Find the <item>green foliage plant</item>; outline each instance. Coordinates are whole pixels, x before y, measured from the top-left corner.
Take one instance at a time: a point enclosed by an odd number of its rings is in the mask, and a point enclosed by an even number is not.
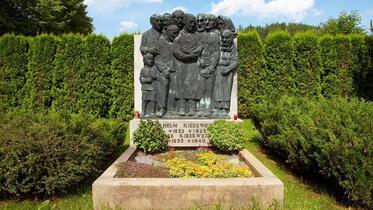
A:
[[[79,77],[83,61],[83,45],[84,43],[83,36],[76,34],[65,34],[60,37],[54,62],[55,68],[54,66],[52,78],[53,86],[52,90],[53,96],[52,108],[56,110],[64,110],[76,113],[79,111],[78,106],[79,95],[78,94],[82,87],[82,78]]]
[[[353,98],[348,99],[341,97],[334,97],[330,99],[321,99],[317,100],[304,98],[284,97],[278,101],[274,102],[267,102],[256,106],[254,112],[259,122],[261,134],[263,135],[262,142],[273,151],[285,158],[292,167],[297,170],[304,173],[315,173],[337,187],[350,202],[364,206],[368,208],[373,208],[372,194],[373,190],[373,161],[373,142],[371,141],[373,137],[373,121],[371,120],[373,116],[373,103]]]
[[[71,0],[67,1],[61,0],[33,0],[29,1],[9,0],[4,0],[0,6],[0,23],[1,27],[0,34],[9,33],[21,34],[29,36],[35,36],[42,33],[51,33],[56,34],[71,33],[90,34],[93,30],[92,18],[89,17],[86,10],[87,6],[84,2],[84,0]]]
[[[324,33],[328,33],[333,35],[342,34],[360,34],[364,33],[365,29],[361,27],[361,22],[362,18],[361,17],[357,11],[352,11],[348,13],[344,11],[339,14],[338,18],[330,18],[326,23],[322,24],[322,28],[324,32]]]
[[[82,87],[79,93],[79,97],[78,106],[81,111],[101,117],[107,117],[110,106],[111,86],[110,58],[110,41],[105,36],[93,34],[86,36],[83,46],[83,64],[79,75]]]
[[[21,105],[23,98],[22,89],[26,81],[27,65],[27,56],[29,44],[27,38],[23,36],[19,36],[12,34],[7,34],[0,37],[0,112],[9,110],[9,109],[17,107]]]
[[[217,147],[221,151],[230,153],[239,151],[239,150],[243,149],[245,138],[243,134],[243,130],[241,123],[232,121],[218,120],[213,123],[213,124],[209,125],[207,129],[210,142],[213,146]]]
[[[52,112],[46,113],[41,112],[37,114],[14,112],[9,112],[1,116],[0,122],[0,183],[1,181],[0,194],[0,198],[19,198],[27,196],[37,196],[41,197],[58,195],[66,192],[81,183],[86,179],[99,174],[103,170],[115,147],[124,140],[124,132],[127,128],[127,124],[117,120],[97,119],[90,115],[84,114],[73,114]]]
[[[365,85],[367,80],[369,69],[369,59],[368,48],[365,41],[366,41],[366,35],[358,34],[352,34],[354,35],[350,35],[351,45],[351,63],[350,67],[353,80],[353,86],[355,93],[355,95],[360,97],[367,98],[368,93],[367,92],[365,88]]]
[[[159,122],[158,121],[146,120],[142,120],[140,123],[139,127],[133,134],[133,140],[137,145],[137,147],[144,151],[146,153],[153,153],[162,151],[166,149],[168,143],[169,137],[163,129]]]
[[[337,77],[335,90],[335,94],[341,96],[354,96],[355,90],[354,91],[353,80],[353,74],[351,69],[352,61],[352,47],[350,39],[350,36],[344,35],[337,35],[335,38],[336,49],[337,57]]]
[[[265,66],[264,51],[264,47],[262,42],[257,32],[255,31],[249,31],[251,32],[239,33],[237,41],[238,47],[239,64],[238,71],[238,99],[239,103],[238,108],[240,117],[247,118],[250,116],[250,106],[254,103],[259,103],[262,95],[266,93],[268,86],[267,81],[267,74]]]
[[[272,98],[277,98],[285,94],[290,95],[294,95],[296,92],[295,80],[296,74],[295,69],[293,64],[294,58],[295,43],[293,39],[288,32],[274,32],[270,33],[266,39],[265,51],[268,74],[267,79],[270,83],[270,87],[267,94]]]
[[[294,38],[295,42],[295,55],[294,64],[296,71],[295,81],[296,87],[296,95],[303,97],[317,97],[321,95],[320,77],[321,61],[319,46],[317,41],[317,37],[314,33],[308,32],[303,33],[299,33],[295,34]]]
[[[127,34],[122,34],[122,35],[115,37],[112,43],[111,52],[112,57],[111,64],[111,71],[112,75],[111,82],[112,86],[111,93],[111,106],[109,112],[109,116],[112,117],[120,118],[125,120],[129,120],[133,118],[134,94],[134,77],[133,61],[134,59],[133,55],[134,47],[134,39],[133,35]]]
[[[368,58],[369,58],[368,62],[369,64],[366,78],[364,82],[364,88],[366,91],[366,98],[369,100],[373,100],[373,35],[371,35],[366,37],[366,44],[368,51]]]
[[[52,35],[42,34],[31,39],[30,47],[28,54],[28,68],[26,86],[25,84],[23,92],[25,95],[25,99],[23,103],[23,108],[30,110],[37,111],[47,109],[51,107],[52,103],[52,81],[54,65],[54,60],[57,48],[58,38]]]

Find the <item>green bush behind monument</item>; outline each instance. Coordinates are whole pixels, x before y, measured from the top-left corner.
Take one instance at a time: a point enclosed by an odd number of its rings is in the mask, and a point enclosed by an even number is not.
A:
[[[5,100],[1,100],[1,112],[18,106],[28,110],[37,110],[53,108],[57,110],[66,109],[76,112],[80,110],[102,117],[118,117],[128,120],[132,118],[133,112],[133,35],[125,34],[115,37],[112,43],[102,35],[92,35],[84,36],[71,34],[60,36],[48,35],[44,34],[31,38],[8,34],[0,37],[0,73],[2,77],[0,94]],[[238,76],[239,115],[243,117],[250,117],[250,106],[261,101],[263,97],[276,98],[284,94],[302,96],[322,96],[329,98],[337,95],[344,96],[359,96],[369,99],[373,98],[373,88],[371,84],[373,63],[370,59],[372,54],[373,45],[371,36],[359,35],[340,35],[334,36],[326,35],[319,37],[311,32],[295,34],[293,38],[286,32],[272,32],[263,43],[256,31],[252,31],[238,34],[239,63]]]

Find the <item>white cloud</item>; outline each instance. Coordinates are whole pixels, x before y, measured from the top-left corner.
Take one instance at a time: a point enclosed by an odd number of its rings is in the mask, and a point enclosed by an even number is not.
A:
[[[170,14],[174,12],[176,10],[181,10],[185,12],[185,13],[189,11],[188,10],[186,7],[180,6],[176,6],[178,7],[175,7],[171,9],[165,11],[161,14],[166,13],[170,13]]]
[[[126,7],[133,3],[144,3],[142,4],[151,3],[162,3],[163,0],[143,0],[139,1],[133,0],[84,0],[84,3],[90,7],[101,10],[113,9],[117,8],[121,8]]]
[[[138,28],[138,26],[135,22],[126,20],[122,21],[120,23],[120,29],[119,27],[120,32],[127,32],[132,31],[137,28]]]
[[[262,0],[221,0],[220,2],[211,4],[211,13],[215,14],[219,14],[223,15],[230,16],[235,14],[245,16],[256,16],[262,18],[267,18],[271,17],[276,18],[285,18],[289,19],[293,21],[301,21],[305,17],[311,15],[321,15],[322,13],[314,8],[315,0],[268,0],[270,1]]]

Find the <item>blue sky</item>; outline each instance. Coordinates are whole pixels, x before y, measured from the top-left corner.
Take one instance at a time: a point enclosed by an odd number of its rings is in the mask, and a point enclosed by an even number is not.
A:
[[[95,27],[95,33],[107,35],[110,39],[124,32],[143,32],[150,28],[149,18],[152,14],[157,13],[171,12],[176,9],[181,9],[193,14],[204,13],[211,13],[229,16],[238,28],[238,25],[247,26],[250,24],[255,25],[263,25],[274,22],[298,22],[317,25],[331,17],[337,17],[340,12],[345,11],[349,12],[356,9],[362,17],[362,25],[368,29],[370,19],[373,19],[373,0],[201,0],[197,1],[187,0],[84,0],[88,7],[88,15],[93,18],[93,23]]]

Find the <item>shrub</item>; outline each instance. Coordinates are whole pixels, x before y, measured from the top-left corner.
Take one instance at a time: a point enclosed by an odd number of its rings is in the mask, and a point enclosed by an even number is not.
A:
[[[112,84],[110,108],[109,115],[112,117],[120,118],[125,120],[129,120],[133,118],[134,96],[134,77],[133,62],[134,42],[133,35],[123,34],[114,38],[112,43],[111,54],[112,54],[111,69],[112,75],[111,84]]]
[[[268,86],[267,81],[267,74],[265,66],[264,52],[264,48],[260,37],[256,31],[251,31],[253,32],[241,33],[238,36],[238,62],[239,60],[238,75],[238,109],[239,115],[244,118],[248,118],[250,115],[250,108],[253,103],[259,103],[261,96],[266,93]]]
[[[22,89],[26,81],[27,63],[27,54],[29,45],[27,37],[21,36],[17,36],[13,34],[7,34],[0,37],[0,112],[8,110],[12,108],[18,107],[21,103],[23,98]]]
[[[124,139],[124,132],[127,124],[111,120],[95,120],[92,116],[80,114],[39,113],[39,114],[9,112],[0,118],[0,184],[0,197],[8,197],[37,196],[54,195],[66,192],[69,188],[74,187],[85,179],[94,176],[103,169],[114,148]]]
[[[56,54],[54,62],[55,67],[54,68],[52,77],[53,85],[53,98],[52,107],[57,110],[65,110],[76,113],[79,111],[78,102],[78,92],[82,87],[82,78],[79,78],[79,76],[81,69],[83,57],[83,45],[84,41],[81,35],[70,34],[66,34],[61,36],[58,45]]]
[[[146,120],[142,120],[140,123],[139,127],[133,134],[133,139],[134,143],[136,143],[138,148],[142,149],[145,153],[152,153],[159,152],[166,149],[168,144],[169,137],[163,129],[158,121]]]
[[[360,101],[357,99],[347,99],[338,97],[327,100],[313,100],[302,98],[285,97],[277,102],[267,102],[256,106],[254,112],[260,124],[260,130],[264,137],[261,141],[275,152],[285,157],[292,167],[304,173],[309,172],[317,173],[338,187],[350,201],[358,203],[369,208],[373,208],[373,203],[372,199],[373,193],[373,161],[373,132],[372,134],[373,127],[373,104],[370,102]]]
[[[238,151],[242,149],[243,149],[245,137],[243,134],[243,129],[241,123],[234,122],[232,121],[218,120],[211,124],[207,127],[209,139],[211,144],[216,147],[220,150],[224,152],[229,152],[229,153]]]
[[[267,69],[269,73],[267,79],[270,83],[270,87],[266,95],[272,97],[273,99],[285,94],[292,95],[296,93],[295,84],[295,70],[293,65],[294,57],[294,41],[290,34],[286,32],[275,32],[268,35],[266,39],[266,44],[265,48]]]
[[[55,36],[43,34],[31,39],[30,48],[28,54],[28,64],[27,81],[25,87],[24,94],[29,94],[24,100],[23,107],[27,109],[36,111],[40,110],[47,109],[51,106],[52,102],[52,74],[54,67],[54,59],[57,47],[58,40]]]
[[[317,36],[310,32],[305,33],[299,33],[295,34],[294,38],[295,42],[295,55],[294,64],[296,71],[295,83],[296,85],[296,95],[306,97],[317,97],[321,95],[320,78],[320,73],[321,61],[318,42],[317,41]]]
[[[110,56],[110,42],[104,35],[98,35],[90,34],[85,39],[83,50],[83,64],[82,69],[79,76],[82,84],[82,88],[79,94],[79,99],[78,104],[81,110],[88,113],[101,117],[107,117],[110,105],[109,102],[111,94],[110,91],[111,87]]]

